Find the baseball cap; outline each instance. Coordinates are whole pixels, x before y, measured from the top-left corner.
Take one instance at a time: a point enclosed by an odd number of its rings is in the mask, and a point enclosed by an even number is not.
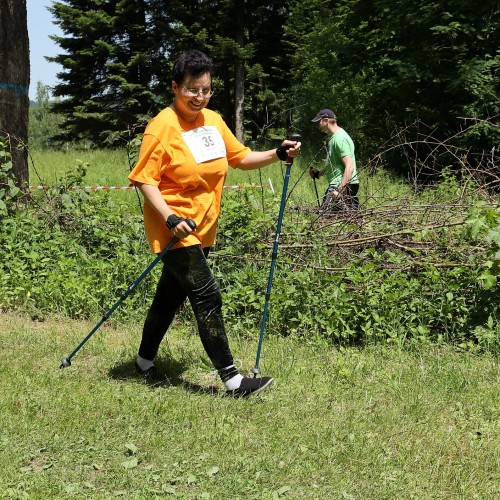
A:
[[[334,112],[332,110],[328,109],[321,109],[317,114],[311,121],[313,122],[317,122],[321,120],[323,118],[327,118],[336,120],[336,116]]]

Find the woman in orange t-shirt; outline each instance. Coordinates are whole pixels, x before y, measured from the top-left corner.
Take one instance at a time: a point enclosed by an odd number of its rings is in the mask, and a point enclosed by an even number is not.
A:
[[[163,378],[154,365],[159,346],[177,311],[187,297],[195,315],[202,344],[230,394],[236,397],[243,397],[260,392],[272,382],[272,377],[253,378],[243,377],[235,367],[225,330],[221,309],[222,302],[218,286],[206,260],[210,246],[214,243],[220,209],[223,186],[229,166],[245,170],[261,168],[274,162],[299,155],[300,143],[286,140],[278,149],[260,152],[253,152],[238,141],[218,114],[205,108],[212,94],[213,61],[200,51],[191,50],[182,54],[174,65],[172,85],[174,99],[171,105],[159,113],[148,125],[145,131],[137,164],[128,177],[144,195],[144,218],[146,234],[153,253],[160,253],[174,236],[180,240],[163,258],[163,270],[143,328],[142,339],[135,365],[138,372],[148,379]],[[193,220],[197,226],[193,230],[188,220]]]

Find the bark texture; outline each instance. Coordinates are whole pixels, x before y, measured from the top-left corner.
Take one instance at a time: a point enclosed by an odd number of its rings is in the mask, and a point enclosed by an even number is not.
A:
[[[14,172],[20,187],[28,182],[27,150],[29,106],[29,87],[30,75],[29,52],[29,42],[27,24],[27,13],[26,0],[0,0],[0,135],[9,140]]]

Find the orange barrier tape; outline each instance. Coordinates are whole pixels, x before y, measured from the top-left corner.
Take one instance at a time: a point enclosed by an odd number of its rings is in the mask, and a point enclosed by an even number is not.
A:
[[[133,190],[135,186],[70,186],[65,189],[72,190]],[[46,185],[39,185],[35,186],[29,186],[30,189],[42,190],[47,189],[51,189],[51,187]]]
[[[72,190],[91,190],[95,191],[100,190],[133,190],[135,186],[97,186],[70,186],[65,189]],[[227,186],[223,186],[224,189],[237,189],[271,187],[267,185],[229,185]],[[46,185],[33,185],[28,188],[34,190],[44,190],[51,189],[51,187]]]

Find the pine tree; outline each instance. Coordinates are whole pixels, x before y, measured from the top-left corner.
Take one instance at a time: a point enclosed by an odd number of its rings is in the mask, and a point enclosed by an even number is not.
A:
[[[53,88],[53,95],[62,99],[53,107],[55,111],[68,117],[63,126],[66,140],[89,140],[97,144],[113,144],[123,132],[145,122],[167,104],[172,65],[181,51],[192,48],[203,50],[213,58],[216,68],[214,81],[216,92],[209,106],[220,112],[240,139],[269,136],[271,127],[283,127],[285,123],[282,103],[279,98],[280,88],[287,80],[289,64],[280,41],[287,16],[284,0],[270,3],[259,0],[169,0],[66,0],[53,3],[51,10],[64,35],[53,38],[65,52],[48,60],[60,63],[64,69],[58,76],[60,83]],[[278,124],[268,116],[279,115],[283,122]]]
[[[65,70],[57,75],[61,83],[54,87],[53,94],[62,98],[54,105],[54,111],[68,117],[63,126],[65,140],[89,140],[97,144],[114,144],[123,131],[141,126],[165,104],[166,69],[159,54],[162,41],[157,39],[157,27],[150,19],[151,15],[150,2],[143,0],[66,0],[66,4],[56,1],[50,9],[65,36],[52,37],[66,53],[47,59],[61,64]]]

